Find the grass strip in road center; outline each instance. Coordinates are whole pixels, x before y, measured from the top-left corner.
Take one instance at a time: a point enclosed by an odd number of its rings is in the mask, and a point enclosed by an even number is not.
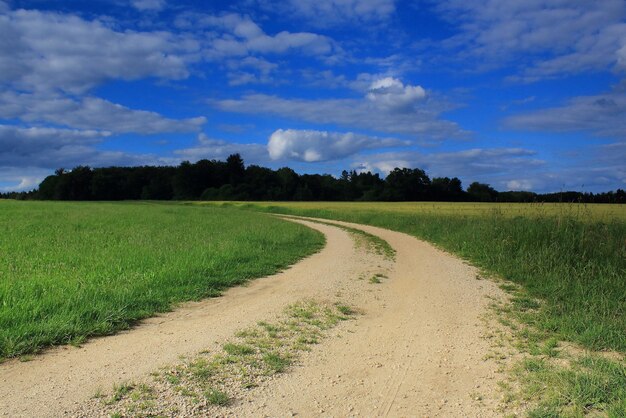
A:
[[[153,373],[153,381],[141,383],[129,382],[115,386],[111,393],[99,393],[89,406],[88,415],[96,411],[100,414],[106,413],[113,417],[172,416],[213,416],[222,415],[221,409],[232,404],[234,400],[244,396],[248,390],[260,385],[275,375],[284,373],[296,363],[301,354],[328,336],[328,331],[343,321],[354,318],[357,312],[353,307],[340,302],[332,304],[308,299],[288,305],[280,319],[270,322],[263,321],[239,332],[216,352],[206,351],[183,362]]]

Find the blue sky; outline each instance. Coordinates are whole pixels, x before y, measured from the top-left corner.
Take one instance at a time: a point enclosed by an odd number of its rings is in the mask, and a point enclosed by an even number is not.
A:
[[[273,167],[289,166],[300,172],[338,174],[344,169],[369,170],[384,174],[397,166],[424,168],[430,176],[460,176],[465,186],[474,181],[487,182],[499,190],[556,191],[570,189],[596,192],[626,187],[626,2],[622,0],[421,0],[307,0],[175,1],[168,0],[0,1],[0,191],[31,189],[56,169],[85,165],[175,165],[184,160],[223,159],[238,151],[247,163]]]

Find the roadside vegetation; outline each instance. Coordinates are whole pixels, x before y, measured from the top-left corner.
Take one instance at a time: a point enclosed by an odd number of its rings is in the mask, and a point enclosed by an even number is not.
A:
[[[626,416],[626,359],[622,353],[585,350],[576,345],[561,341],[551,332],[533,326],[538,314],[545,307],[542,301],[530,297],[524,288],[507,282],[500,285],[509,295],[509,301],[497,300],[493,302],[491,318],[499,323],[490,322],[488,338],[492,339],[492,351],[485,357],[493,359],[509,372],[507,377],[499,383],[502,393],[502,412],[513,410],[525,410],[527,416],[535,418],[562,417],[605,416],[614,418]]]
[[[204,208],[176,205],[136,203],[81,203],[0,201],[0,351],[0,359],[25,355],[50,345],[71,343],[78,345],[90,336],[105,335],[128,328],[138,320],[171,309],[176,303],[219,295],[222,290],[275,272],[314,252],[323,245],[324,236],[303,226],[264,215],[221,208]]]

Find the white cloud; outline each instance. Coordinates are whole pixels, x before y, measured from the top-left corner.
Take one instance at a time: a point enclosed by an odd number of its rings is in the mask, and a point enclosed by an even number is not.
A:
[[[371,155],[362,157],[362,160],[357,159],[355,164],[362,165],[381,172],[388,172],[396,167],[419,167],[432,172],[434,176],[461,176],[489,174],[494,175],[500,172],[532,166],[543,165],[543,161],[535,159],[536,151],[520,148],[474,148],[466,150],[452,152],[424,153],[412,151],[404,152],[391,152]]]
[[[231,59],[226,62],[226,66],[228,69],[227,75],[229,80],[229,85],[241,85],[253,83],[269,83],[274,81],[272,74],[274,72],[278,69],[278,65],[262,58],[249,56],[242,59]]]
[[[179,16],[176,21],[177,26],[184,28],[194,28],[202,30],[210,30],[206,34],[207,40],[204,46],[204,55],[210,59],[221,59],[225,57],[242,56],[257,54],[283,54],[289,52],[298,52],[302,54],[323,57],[340,52],[340,49],[330,37],[308,32],[294,32],[282,31],[272,35],[265,33],[262,28],[253,21],[250,17],[233,13],[221,15],[192,14],[188,13]]]
[[[133,80],[149,77],[168,79],[181,79],[188,76],[187,64],[199,49],[199,44],[192,39],[165,32],[116,31],[99,20],[89,21],[73,15],[19,9],[0,15],[0,68],[3,83],[25,90],[60,90],[73,93],[81,93],[107,80]]]
[[[626,164],[624,156],[626,156],[626,140],[622,140],[614,143],[599,145],[591,155],[592,162],[584,165],[588,167],[597,167],[599,171],[603,171],[607,174],[603,175],[591,177],[594,178],[604,177],[608,179],[618,179],[623,188],[626,186]]]
[[[618,60],[618,65],[622,70],[626,70],[626,41],[625,44],[617,53]]]
[[[188,76],[187,65],[194,60],[201,46],[190,37],[163,32],[140,32],[133,30],[120,30],[112,21],[98,20],[86,20],[76,15],[20,9],[15,11],[5,7],[0,17],[0,119],[27,123],[32,127],[0,125],[0,164],[2,168],[31,167],[20,174],[20,188],[26,187],[34,179],[29,170],[69,167],[81,164],[96,165],[125,165],[153,163],[161,160],[155,156],[101,150],[97,147],[110,135],[117,133],[154,134],[168,132],[197,132],[206,121],[204,117],[175,120],[151,111],[133,109],[87,94],[93,87],[111,80],[131,80],[153,77],[164,79],[182,79]],[[154,8],[165,2],[139,1],[137,7]]]
[[[437,152],[425,153],[414,151],[389,152],[369,155],[359,156],[354,159],[353,166],[362,169],[386,174],[397,167],[413,168],[417,167],[426,170],[430,177],[453,176],[461,178],[467,187],[470,182],[477,181],[489,183],[501,190],[507,189],[508,182],[519,177],[520,171],[528,174],[535,173],[545,166],[545,162],[537,157],[535,151],[521,148],[476,148],[452,152]]]
[[[15,191],[30,190],[34,188],[57,168],[72,168],[79,165],[87,165],[92,167],[154,165],[175,164],[179,162],[180,158],[163,157],[154,155],[102,150],[97,147],[111,134],[105,131],[28,127],[8,125],[0,125],[0,191]]]
[[[105,151],[98,150],[96,146],[109,136],[110,132],[105,132],[90,130],[82,130],[32,127],[28,128],[9,125],[0,125],[0,167],[5,169],[11,167],[32,167],[52,169],[60,167],[72,167],[78,165],[108,165],[119,164],[124,165],[145,163],[158,161],[157,156],[133,155],[121,152]],[[28,171],[24,168],[21,177],[27,178]]]
[[[509,65],[519,67],[516,78],[528,81],[583,72],[619,68],[624,69],[621,63],[622,55],[621,49],[626,46],[626,4],[621,0],[522,0],[473,2],[464,0],[443,0],[434,7],[448,20],[459,27],[460,33],[441,43],[456,51],[460,63],[465,66],[471,62],[481,69],[489,69]]]
[[[166,4],[166,0],[131,0],[132,6],[141,11],[159,11],[165,8]]]
[[[36,94],[5,92],[0,94],[0,118],[11,119],[19,119],[26,122],[46,122],[75,128],[105,130],[118,133],[127,132],[133,132],[143,134],[150,134],[168,132],[188,132],[197,131],[207,120],[203,117],[178,120],[166,118],[155,112],[140,110],[135,110],[95,97],[85,97],[79,100],[64,96],[53,94]]]
[[[529,190],[537,192],[553,192],[561,190],[604,191],[626,187],[626,165],[623,157],[626,153],[626,140],[609,144],[590,146],[576,156],[561,156],[557,163],[550,163],[539,157],[536,151],[523,148],[478,148],[452,152],[431,152],[427,153],[412,151],[383,153],[357,156],[353,160],[352,166],[359,169],[387,173],[396,167],[423,168],[432,177],[449,176],[458,176],[463,182],[466,188],[473,180],[490,184],[498,190]]]
[[[504,124],[508,127],[523,130],[528,130],[562,132],[574,132],[587,131],[599,136],[611,138],[626,138],[626,92],[616,90],[609,93],[590,96],[581,96],[572,98],[563,106],[538,110],[511,116],[504,120]]]
[[[255,70],[264,75],[267,75],[274,71],[278,68],[278,64],[269,61],[262,58],[254,57],[250,56],[243,59],[232,60],[227,63],[227,66],[231,68],[240,68],[242,67],[255,69]]]
[[[176,150],[174,153],[178,159],[187,160],[194,162],[201,159],[210,159],[224,160],[231,154],[239,153],[247,164],[262,164],[269,161],[267,150],[265,146],[261,144],[249,143],[238,143],[228,142],[223,140],[210,138],[205,133],[200,133],[197,138],[197,144],[189,148]]]
[[[196,161],[202,159],[212,159],[225,160],[230,154],[240,153],[247,164],[265,164],[270,162],[266,146],[262,144],[241,144],[208,138],[204,133],[199,134],[196,146],[185,149],[175,150],[172,154],[161,156],[150,154],[141,154],[118,151],[104,151],[97,147],[111,134],[107,132],[50,128],[26,128],[18,126],[0,125],[0,191],[19,191],[32,189],[57,168],[72,168],[79,165],[87,165],[93,167],[153,165],[176,165],[185,160]]]
[[[18,184],[11,186],[0,187],[0,191],[6,192],[21,191],[29,191],[37,188],[41,182],[41,178],[36,176],[20,176],[8,181],[10,182],[12,181]]]
[[[506,186],[507,190],[520,191],[528,191],[533,189],[533,182],[532,180],[524,179],[513,179],[506,182]]]
[[[213,100],[209,102],[222,110],[226,111],[255,114],[270,114],[318,124],[336,124],[347,128],[366,129],[378,132],[399,133],[419,135],[421,139],[439,139],[459,138],[468,135],[456,123],[440,119],[442,113],[453,108],[451,104],[436,98],[423,97],[423,87],[404,85],[396,80],[384,82],[379,86],[375,82],[366,97],[355,99],[319,99],[315,100],[282,98],[263,94],[252,94],[244,96],[240,99]],[[386,89],[385,83],[393,84]]]
[[[390,77],[386,77],[375,81],[371,84],[368,92],[366,96],[369,100],[381,106],[396,110],[409,110],[413,108],[416,103],[422,101],[426,96],[425,90],[420,86],[415,86],[405,85],[398,79]]]
[[[341,159],[352,155],[364,150],[406,145],[406,143],[392,138],[379,138],[356,134],[309,130],[278,129],[270,136],[267,147],[271,160],[291,160],[309,162],[317,162]]]
[[[255,84],[263,82],[256,74],[248,72],[242,71],[238,71],[236,72],[232,72],[228,73],[228,80],[229,78],[228,84],[231,86],[237,86],[249,84]]]
[[[10,167],[0,167],[0,192],[27,191],[35,189],[47,175],[51,174],[50,170],[37,167],[26,166],[18,168]]]
[[[26,128],[8,125],[0,125],[0,168],[30,166],[52,168],[59,166],[64,166],[69,162],[80,164],[80,158],[93,154],[93,147],[111,133],[88,130],[84,131],[50,128]],[[26,179],[33,177],[21,172],[21,178]]]
[[[300,71],[300,82],[304,85],[334,89],[335,88],[347,86],[348,82],[345,75],[335,74],[330,70],[321,70],[313,68],[308,69],[304,69]]]
[[[339,25],[344,25],[348,23],[365,22],[378,22],[386,20],[395,12],[395,0],[288,0],[280,2],[261,0],[258,3],[267,10],[271,10],[284,15],[298,17],[304,19],[312,26],[323,27]]]

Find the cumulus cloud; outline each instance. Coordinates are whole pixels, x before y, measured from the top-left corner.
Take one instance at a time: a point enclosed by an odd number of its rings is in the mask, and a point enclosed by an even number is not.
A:
[[[69,155],[75,154],[76,150],[83,150],[99,142],[110,133],[90,130],[85,131],[49,128],[27,128],[5,125],[0,125],[0,166],[8,166],[33,165],[41,167],[49,167],[59,162],[59,157],[63,158]]]
[[[562,106],[537,110],[508,117],[503,123],[508,127],[523,130],[562,132],[569,132],[586,131],[602,137],[626,139],[626,92],[616,90],[612,92],[598,95],[574,97]]]
[[[306,55],[319,56],[327,56],[341,50],[330,37],[309,32],[296,32],[282,31],[272,35],[268,34],[248,16],[232,13],[221,15],[193,14],[187,13],[179,16],[176,21],[177,25],[182,28],[213,29],[206,32],[207,41],[204,47],[204,55],[210,59],[220,59],[225,57],[242,56],[257,54],[283,54],[287,52],[298,52]]]
[[[133,155],[121,152],[104,151],[98,150],[96,146],[111,134],[105,131],[28,127],[5,125],[0,125],[0,167],[6,168],[31,167],[50,169],[80,165],[108,165],[117,164],[126,165],[138,163],[155,162],[157,158],[152,156]]]
[[[381,153],[362,157],[355,160],[355,164],[376,171],[386,173],[397,167],[419,167],[427,170],[434,176],[454,176],[469,177],[496,176],[504,172],[514,172],[518,170],[544,165],[543,161],[536,158],[536,151],[522,148],[474,148],[471,149],[453,152],[423,153],[414,151]]]
[[[386,174],[397,167],[422,168],[432,177],[449,176],[458,176],[463,182],[465,188],[473,181],[488,183],[500,190],[521,189],[526,190],[533,189],[541,184],[535,180],[541,177],[539,173],[546,163],[537,157],[537,153],[532,150],[521,148],[474,148],[455,152],[434,152],[426,153],[415,151],[379,153],[355,158],[353,166],[365,170],[379,172]],[[525,178],[520,178],[520,173],[524,173]],[[509,187],[523,185],[523,188]]]
[[[304,19],[312,26],[323,27],[339,25],[345,25],[346,23],[367,22],[377,22],[387,20],[395,11],[395,0],[290,0],[279,2],[263,0],[257,2],[264,8],[285,15],[298,17]]]
[[[18,168],[12,167],[0,167],[0,192],[27,191],[35,189],[47,175],[51,174],[50,170],[37,167],[26,166]]]
[[[583,0],[525,0],[470,2],[463,0],[443,0],[434,7],[449,21],[460,28],[460,33],[446,40],[443,45],[457,51],[457,57],[464,66],[471,62],[484,69],[495,68],[505,65],[519,66],[519,72],[514,78],[528,81],[582,72],[623,67],[622,49],[626,44],[626,4],[621,0],[602,0],[591,2]]]
[[[226,66],[228,70],[227,75],[229,81],[229,85],[237,86],[252,83],[269,83],[274,81],[272,74],[278,69],[279,65],[258,57],[249,56],[242,59],[231,59],[226,62]]]
[[[350,133],[344,133],[310,130],[278,129],[270,136],[267,146],[270,158],[274,160],[291,160],[307,162],[317,162],[341,159],[364,150],[405,145],[408,143],[391,138],[380,138]]]
[[[626,70],[626,41],[625,44],[617,53],[617,61],[618,65],[621,70]]]
[[[159,11],[166,7],[166,0],[130,0],[133,7],[140,11]]]
[[[336,124],[346,128],[366,129],[378,132],[411,134],[418,135],[423,139],[439,139],[460,138],[468,135],[457,124],[440,118],[442,113],[453,108],[452,104],[440,99],[422,96],[423,88],[416,86],[405,85],[394,79],[390,81],[373,82],[370,90],[365,97],[354,99],[290,99],[262,94],[254,94],[246,95],[239,99],[211,100],[211,104],[220,109],[225,111],[254,114],[270,114],[313,123],[326,124]],[[384,86],[390,84],[389,88]]]
[[[626,187],[626,164],[624,161],[624,157],[626,154],[626,140],[615,142],[598,146],[595,151],[591,153],[592,163],[587,166],[596,167],[600,170],[607,173],[606,178],[608,183],[610,184],[611,179],[618,179],[621,184],[621,187]],[[594,178],[603,177],[597,175]]]
[[[513,179],[506,182],[506,186],[507,190],[522,191],[528,191],[533,189],[534,184],[532,180],[526,179]]]
[[[19,119],[26,122],[46,122],[75,128],[105,130],[118,133],[126,133],[131,132],[143,134],[150,134],[168,132],[190,132],[197,131],[207,120],[203,117],[177,120],[164,117],[155,112],[140,110],[135,110],[95,97],[88,96],[78,100],[62,95],[48,94],[17,93],[8,91],[0,94],[0,118],[11,119]]]
[[[88,94],[90,89],[111,80],[134,80],[152,77],[163,79],[182,79],[188,76],[188,64],[196,60],[200,45],[190,37],[164,32],[142,32],[134,30],[120,30],[108,20],[87,20],[76,15],[23,9],[12,10],[3,3],[0,18],[0,120],[23,123],[27,126],[0,125],[0,167],[7,176],[1,179],[20,189],[26,189],[42,179],[40,173],[59,167],[69,167],[84,164],[93,166],[151,164],[160,162],[161,158],[151,155],[102,150],[98,147],[108,138],[117,133],[154,134],[168,132],[195,132],[206,122],[205,118],[171,119],[155,112],[133,109]],[[132,3],[138,8],[155,10],[164,5],[165,1],[139,0]]]
[[[210,138],[203,133],[198,135],[197,142],[191,148],[179,149],[165,155],[146,154],[117,151],[102,150],[98,148],[111,133],[104,131],[25,127],[8,125],[0,125],[0,191],[20,191],[33,189],[47,176],[59,167],[70,168],[80,165],[87,165],[93,167],[153,165],[175,165],[184,160],[195,161],[202,159],[213,159],[224,160],[231,154],[240,152],[247,164],[265,164],[270,162],[266,146],[262,144],[236,143]]]
[[[112,133],[104,131],[68,129],[40,127],[28,127],[8,125],[0,125],[0,191],[15,191],[30,190],[34,188],[57,168],[70,168],[80,165],[87,165],[92,167],[115,166],[156,165],[173,164],[179,162],[180,158],[163,157],[152,154],[144,154],[104,150],[98,148]]]
[[[398,79],[390,77],[386,77],[375,81],[371,84],[368,92],[366,96],[369,100],[381,106],[396,110],[409,110],[413,108],[416,103],[422,101],[426,96],[426,91],[420,86],[405,85]]]
[[[187,63],[199,49],[199,44],[192,39],[165,32],[116,31],[99,20],[89,21],[73,15],[20,9],[11,11],[0,16],[0,69],[3,83],[27,90],[60,90],[73,93],[81,93],[105,81],[118,79],[123,80],[133,80],[149,77],[168,79],[181,79],[188,76]]]
[[[224,160],[231,154],[239,153],[247,164],[262,164],[269,161],[267,149],[264,145],[252,143],[238,143],[230,142],[219,139],[215,139],[208,137],[205,133],[200,133],[197,138],[197,143],[192,147],[173,151],[177,159],[184,160],[188,160],[194,162],[201,159],[210,159]]]
[[[411,151],[389,152],[358,156],[353,159],[353,167],[363,171],[376,171],[385,174],[397,167],[418,167],[426,170],[431,177],[448,176],[460,177],[466,188],[473,180],[490,184],[498,190],[529,190],[537,192],[552,192],[563,190],[605,191],[618,188],[624,188],[626,184],[626,164],[622,161],[626,151],[626,140],[613,143],[588,146],[579,155],[562,158],[558,166],[550,164],[533,150],[524,148],[476,148],[452,152],[426,152]]]
[[[56,146],[61,147],[78,142],[85,143],[92,143],[110,135],[111,132],[91,130],[78,130],[62,129],[42,127],[23,127],[11,125],[0,125],[0,152],[0,156],[1,154],[19,149],[21,152],[26,151],[32,151],[45,147]]]

